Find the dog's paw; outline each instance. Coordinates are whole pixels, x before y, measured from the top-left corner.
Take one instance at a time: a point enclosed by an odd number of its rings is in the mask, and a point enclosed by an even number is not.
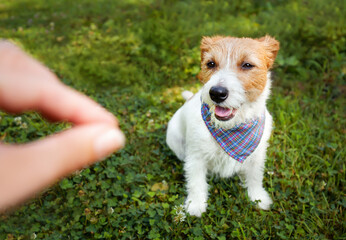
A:
[[[207,204],[206,202],[193,200],[189,199],[187,199],[185,203],[185,208],[189,214],[197,217],[201,217],[202,213],[206,212]]]
[[[265,210],[269,210],[270,208],[270,206],[273,202],[268,193],[262,188],[260,189],[256,189],[248,193],[251,200],[252,201],[259,201],[258,203],[258,207],[261,209]]]

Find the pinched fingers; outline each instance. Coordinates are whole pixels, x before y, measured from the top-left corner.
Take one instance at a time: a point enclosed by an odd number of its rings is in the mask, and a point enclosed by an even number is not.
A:
[[[29,110],[36,110],[47,116],[53,120],[71,122],[75,124],[84,124],[101,122],[113,125],[117,125],[117,121],[114,116],[91,99],[67,86],[61,83],[51,71],[39,62],[29,56],[17,47],[5,41],[0,41],[0,108],[11,113],[18,113]]]
[[[108,124],[88,124],[90,125],[77,126],[68,130],[35,142],[21,145],[10,145],[0,144],[0,212],[25,200],[31,197],[36,193],[49,186],[61,178],[75,171],[91,164],[104,158],[113,152],[123,147],[125,143],[125,138],[123,134],[119,129],[110,127]]]

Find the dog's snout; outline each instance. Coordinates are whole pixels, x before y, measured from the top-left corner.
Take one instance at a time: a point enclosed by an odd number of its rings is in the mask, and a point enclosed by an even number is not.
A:
[[[209,94],[212,100],[217,103],[220,103],[226,100],[228,96],[228,92],[227,88],[220,86],[214,86],[209,90]]]

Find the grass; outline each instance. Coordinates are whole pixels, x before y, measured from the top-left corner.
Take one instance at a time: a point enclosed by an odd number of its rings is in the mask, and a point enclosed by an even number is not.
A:
[[[345,239],[345,107],[345,14],[343,1],[234,1],[168,1],[152,0],[102,1],[2,0],[0,4],[0,38],[10,39],[47,65],[66,83],[93,98],[117,116],[127,137],[127,147],[104,161],[64,179],[11,214],[0,216],[0,239],[233,239]],[[277,38],[282,45],[274,69],[274,83],[268,107],[274,118],[275,127],[268,153],[264,183],[274,201],[271,211],[259,211],[249,200],[245,190],[239,186],[239,179],[222,179],[210,176],[210,197],[207,211],[200,219],[189,216],[180,209],[186,195],[182,165],[165,144],[166,123],[183,102],[180,93],[185,89],[196,91],[200,86],[196,77],[199,70],[199,43],[202,36],[215,34],[256,37],[268,34]],[[0,116],[0,139],[6,142],[27,142],[64,129],[66,124],[50,124],[35,113],[26,113],[17,118],[2,112]]]

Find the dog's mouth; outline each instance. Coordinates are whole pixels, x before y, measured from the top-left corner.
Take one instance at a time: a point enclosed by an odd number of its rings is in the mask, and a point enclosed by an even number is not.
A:
[[[226,108],[219,106],[215,106],[215,111],[214,111],[216,119],[220,120],[221,121],[226,121],[232,119],[235,115],[237,111],[237,109],[233,108]]]

